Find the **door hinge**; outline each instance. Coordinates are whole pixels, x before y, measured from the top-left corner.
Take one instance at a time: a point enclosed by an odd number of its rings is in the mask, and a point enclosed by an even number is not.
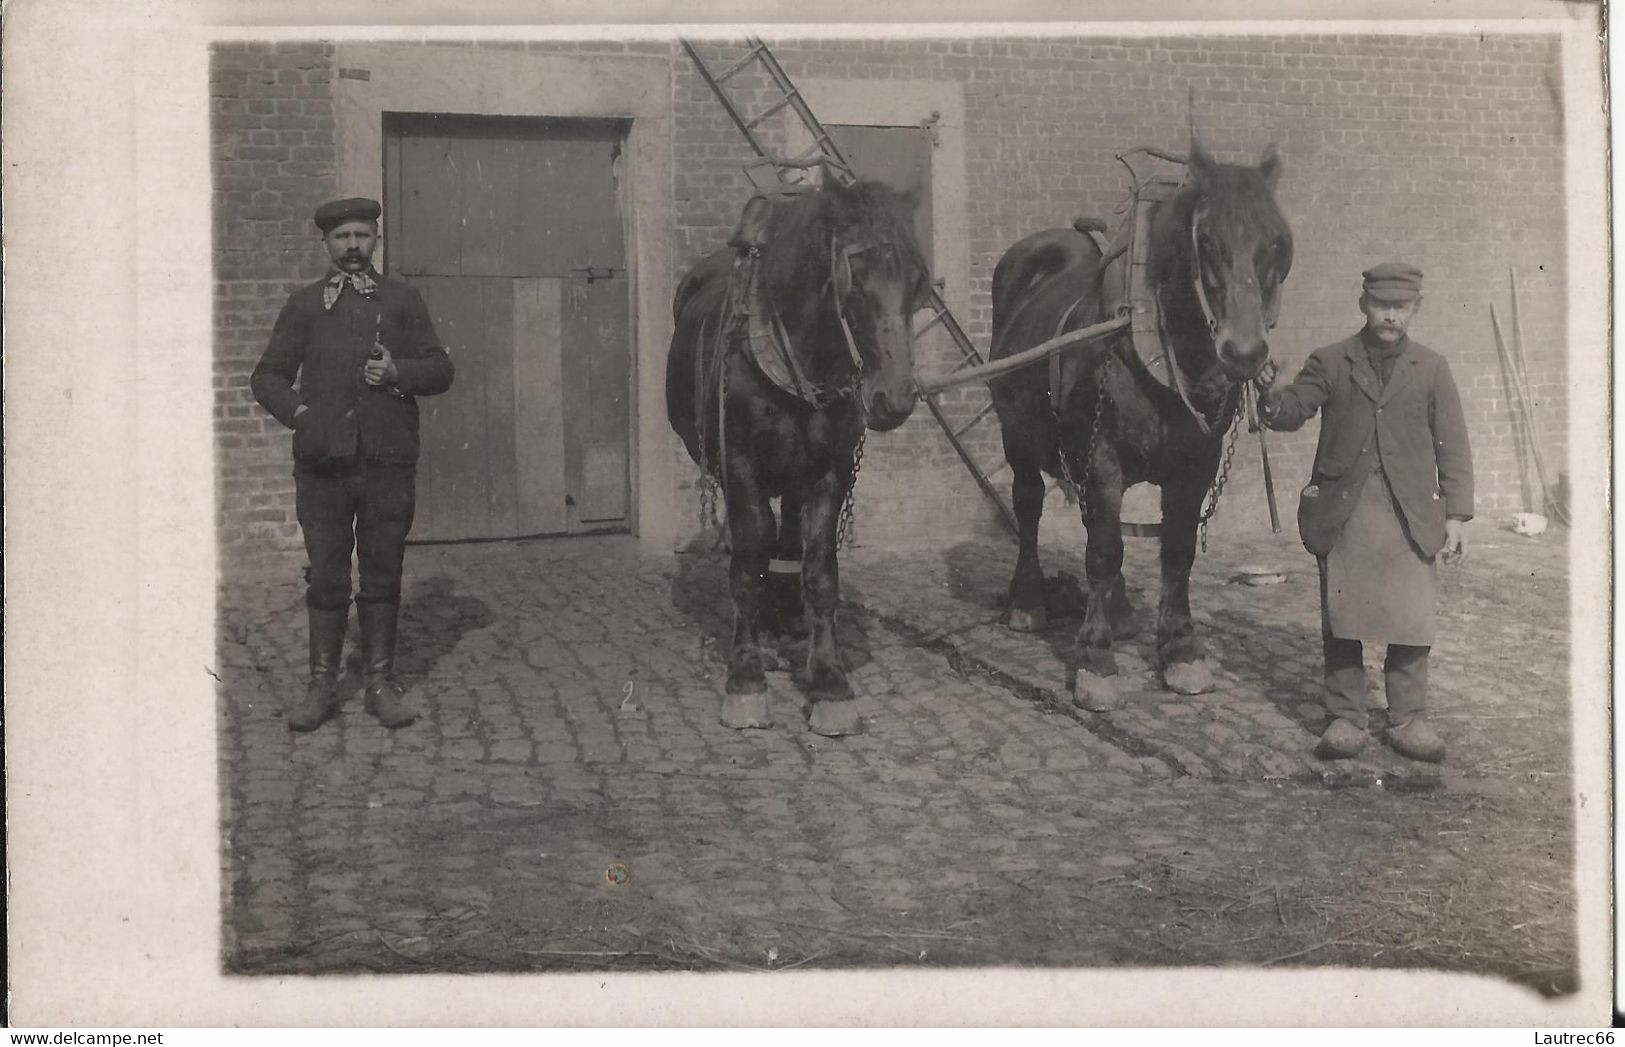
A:
[[[575,277],[584,277],[589,284],[601,279],[613,279],[617,274],[626,272],[625,268],[587,266],[573,267],[570,271]]]

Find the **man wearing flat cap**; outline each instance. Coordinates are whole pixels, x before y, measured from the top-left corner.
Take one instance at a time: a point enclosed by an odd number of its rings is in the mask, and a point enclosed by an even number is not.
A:
[[[1367,323],[1356,336],[1313,352],[1294,381],[1272,390],[1273,366],[1259,378],[1261,415],[1269,429],[1294,431],[1320,411],[1322,421],[1310,482],[1301,492],[1298,519],[1303,544],[1320,562],[1325,704],[1329,720],[1315,752],[1323,759],[1351,758],[1363,749],[1369,729],[1363,643],[1386,644],[1384,671],[1391,747],[1407,757],[1436,763],[1444,758],[1445,743],[1426,718],[1428,660],[1435,633],[1436,557],[1455,562],[1465,555],[1465,523],[1473,516],[1473,481],[1470,447],[1458,391],[1444,357],[1407,337],[1407,328],[1420,309],[1422,272],[1406,263],[1386,263],[1366,271],[1359,305]]]
[[[309,624],[309,682],[305,696],[287,716],[290,729],[310,732],[336,712],[336,689],[349,613],[352,550],[359,563],[359,590],[355,593],[365,676],[365,708],[387,728],[404,727],[416,719],[393,672],[405,540],[414,519],[416,464],[419,450],[417,397],[448,390],[455,372],[419,293],[405,283],[382,276],[372,267],[381,206],[372,199],[348,198],[321,205],[314,217],[331,263],[327,276],[292,293],[278,316],[268,346],[250,377],[255,400],[292,432],[296,508],[309,559],[306,596]]]

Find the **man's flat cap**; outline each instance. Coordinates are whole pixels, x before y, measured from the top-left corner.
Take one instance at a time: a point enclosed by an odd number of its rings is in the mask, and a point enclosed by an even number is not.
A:
[[[324,234],[343,222],[356,220],[377,221],[381,214],[381,205],[375,200],[367,198],[348,198],[331,201],[322,205],[315,211],[314,222]]]
[[[1415,267],[1404,263],[1392,262],[1376,266],[1363,273],[1365,293],[1374,299],[1387,302],[1408,302],[1420,296],[1423,273]]]

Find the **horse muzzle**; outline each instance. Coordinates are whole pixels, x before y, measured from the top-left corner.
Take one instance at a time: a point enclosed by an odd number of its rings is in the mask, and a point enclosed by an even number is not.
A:
[[[1238,339],[1232,336],[1223,336],[1218,341],[1217,356],[1220,366],[1231,380],[1239,382],[1252,380],[1261,372],[1270,355],[1267,341],[1262,338],[1252,339]]]
[[[878,432],[886,432],[900,427],[911,416],[915,401],[913,397],[903,398],[892,397],[882,390],[865,394],[864,407],[866,424],[869,429]]]

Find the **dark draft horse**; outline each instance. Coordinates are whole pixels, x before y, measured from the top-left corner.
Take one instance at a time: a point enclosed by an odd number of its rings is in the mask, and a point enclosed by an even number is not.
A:
[[[751,202],[727,246],[705,257],[682,279],[674,298],[675,327],[668,356],[667,401],[669,420],[695,462],[721,484],[731,541],[730,585],[735,614],[722,721],[735,729],[771,725],[758,629],[810,633],[802,684],[809,701],[809,727],[820,734],[839,735],[861,730],[853,693],[836,646],[834,617],[838,598],[837,541],[842,508],[854,483],[864,429],[887,431],[904,424],[915,406],[912,317],[925,302],[930,282],[911,228],[914,200],[876,182],[843,183],[826,167],[821,188]],[[759,361],[771,353],[798,379],[801,396],[780,386]],[[756,273],[754,295],[739,285],[748,264]],[[783,334],[764,350],[761,340],[776,326]],[[776,520],[770,500],[781,499]]]
[[[1061,404],[1051,405],[1049,369],[1040,363],[990,381],[1007,459],[1013,468],[1013,506],[1019,525],[1019,553],[1010,587],[1010,626],[1028,630],[1044,625],[1044,584],[1036,544],[1046,488],[1042,472],[1069,477],[1078,486],[1086,532],[1087,604],[1076,648],[1081,668],[1074,703],[1100,712],[1117,704],[1113,639],[1127,639],[1137,630],[1122,578],[1122,498],[1126,487],[1145,481],[1161,487],[1161,595],[1155,647],[1166,688],[1195,694],[1212,687],[1212,674],[1189,612],[1189,582],[1204,499],[1217,474],[1225,432],[1235,418],[1244,384],[1258,374],[1268,359],[1267,333],[1279,312],[1281,287],[1292,262],[1292,234],[1273,196],[1282,166],[1273,144],[1266,149],[1257,167],[1217,163],[1192,136],[1187,185],[1158,206],[1150,219],[1146,276],[1160,310],[1163,350],[1186,383],[1190,405],[1148,371],[1125,331],[1068,355],[1075,380]],[[994,273],[992,359],[1002,358],[1067,331],[1109,320],[1103,286],[1104,254],[1085,228],[1104,228],[1081,218],[1076,228],[1046,230],[1019,241],[1003,255]]]

